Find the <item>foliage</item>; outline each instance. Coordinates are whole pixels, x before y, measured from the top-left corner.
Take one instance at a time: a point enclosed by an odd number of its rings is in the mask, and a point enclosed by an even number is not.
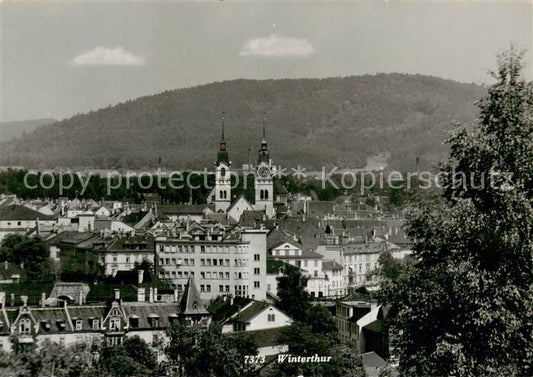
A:
[[[488,96],[479,103],[480,110],[479,121],[471,130],[458,127],[449,140],[451,151],[450,159],[442,168],[447,186],[440,200],[426,201],[410,215],[407,230],[414,243],[414,254],[418,262],[397,280],[384,280],[382,295],[391,306],[392,327],[397,330],[396,348],[400,359],[400,373],[404,375],[507,376],[533,375],[533,275],[531,225],[533,221],[533,169],[532,84],[524,82],[520,77],[522,54],[513,49],[500,56],[498,72],[493,75],[497,82],[488,89]]]
[[[290,326],[283,329],[278,340],[280,344],[287,344],[289,348],[288,355],[308,357],[316,355],[332,358],[327,362],[291,363],[287,362],[275,363],[268,369],[268,376],[296,376],[300,375],[318,377],[330,377],[343,376],[364,377],[365,373],[360,355],[356,351],[355,345],[351,344],[342,345],[336,340],[328,335],[314,332],[312,327],[302,322],[295,322]]]
[[[134,336],[125,338],[122,344],[113,346],[111,345],[103,345],[101,349],[96,368],[98,375],[105,377],[140,376],[154,376],[158,374],[157,361],[153,352],[145,341],[138,336]]]
[[[182,323],[174,322],[167,331],[168,342],[164,347],[164,351],[168,359],[169,369],[174,370],[178,376],[197,377],[210,376],[215,377],[220,376],[233,377],[246,376],[251,373],[250,367],[244,363],[244,355],[257,355],[257,348],[250,338],[243,335],[223,335],[219,326],[213,325],[206,329],[196,326],[187,326]]]
[[[40,237],[26,237],[16,234],[9,234],[3,241],[0,248],[0,261],[6,261],[23,265],[27,270],[29,279],[33,280],[42,275],[50,272],[49,258],[50,254],[49,247]]]
[[[278,307],[292,318],[296,320],[304,321],[309,307],[310,296],[306,289],[308,278],[302,275],[298,268],[288,264],[283,267],[283,276],[278,277],[277,294],[279,298]]]
[[[29,348],[16,346],[14,352],[0,354],[0,375],[5,376],[30,377],[90,377],[96,375],[92,363],[93,356],[90,347],[84,343],[76,344],[71,347],[66,347],[50,341],[46,340],[41,345],[37,351],[32,347]]]
[[[391,151],[391,162],[395,168],[406,170],[414,168],[416,156],[420,156],[420,167],[429,166],[448,152],[442,143],[452,117],[459,121],[469,121],[476,111],[471,103],[485,91],[481,87],[421,75],[379,74],[341,78],[282,80],[236,80],[165,92],[128,101],[42,127],[17,140],[2,145],[2,165],[52,168],[58,166],[127,169],[153,169],[160,165],[174,169],[192,169],[211,168],[218,149],[221,112],[226,111],[226,136],[230,157],[236,167],[248,162],[248,148],[252,149],[252,162],[255,162],[261,136],[261,120],[263,112],[267,112],[267,137],[274,161],[293,168],[305,163],[319,170],[323,166],[364,167],[367,157],[386,151]]]

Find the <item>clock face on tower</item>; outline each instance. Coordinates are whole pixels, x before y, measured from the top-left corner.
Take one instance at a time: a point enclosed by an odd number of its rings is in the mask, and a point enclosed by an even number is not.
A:
[[[269,177],[270,175],[270,170],[269,168],[265,166],[260,166],[258,170],[258,173],[260,177]]]

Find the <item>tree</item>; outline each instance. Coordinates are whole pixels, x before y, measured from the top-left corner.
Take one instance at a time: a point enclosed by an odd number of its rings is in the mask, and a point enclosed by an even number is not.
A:
[[[134,376],[138,375],[145,376],[152,376],[158,374],[157,365],[157,361],[153,352],[145,341],[138,336],[125,339],[123,343],[119,345],[103,345],[100,351],[97,367],[97,375],[102,376],[116,377],[125,376]]]
[[[458,126],[449,140],[451,151],[450,159],[442,167],[446,186],[439,200],[423,203],[410,214],[406,231],[414,241],[413,253],[418,262],[399,280],[385,282],[383,296],[391,306],[392,325],[397,331],[397,348],[400,359],[400,373],[404,375],[444,375],[467,376],[533,375],[533,308],[532,225],[533,169],[532,84],[521,80],[522,54],[512,48],[499,56],[498,70],[493,76],[497,82],[488,89],[488,96],[479,103],[479,122],[470,130]]]
[[[29,278],[31,279],[49,271],[48,259],[50,255],[48,245],[39,237],[30,238],[15,234],[7,236],[3,241],[0,250],[0,257],[2,260],[18,264],[23,264],[30,274]]]
[[[163,349],[168,359],[169,368],[177,372],[178,376],[196,377],[213,376],[239,377],[248,375],[251,371],[248,365],[244,364],[244,355],[257,355],[257,347],[247,336],[239,335],[222,334],[220,326],[213,325],[206,329],[196,326],[187,326],[181,323],[174,323],[167,331],[168,342]]]
[[[288,264],[284,266],[283,276],[279,277],[278,280],[277,294],[280,300],[278,303],[278,307],[292,318],[296,320],[304,321],[309,307],[310,296],[306,289],[308,278],[302,275],[298,268]]]

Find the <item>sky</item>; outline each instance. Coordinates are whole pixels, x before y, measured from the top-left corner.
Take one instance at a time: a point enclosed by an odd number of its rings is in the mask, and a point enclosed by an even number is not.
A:
[[[239,78],[261,79],[346,76],[392,72],[431,75],[463,82],[490,83],[488,71],[495,68],[497,54],[512,45],[527,49],[525,77],[531,81],[532,73],[533,3],[528,1],[506,2],[401,2],[396,0],[361,2],[282,2],[249,1],[185,2],[132,2],[120,1],[18,2],[6,0],[0,3],[1,83],[0,121],[43,118],[62,119],[138,97],[174,89]]]

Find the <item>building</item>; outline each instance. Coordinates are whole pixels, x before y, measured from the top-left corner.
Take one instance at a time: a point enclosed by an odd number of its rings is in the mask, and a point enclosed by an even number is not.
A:
[[[254,210],[264,210],[268,218],[275,218],[274,199],[274,193],[273,176],[275,173],[270,157],[266,137],[265,122],[263,119],[263,136],[258,156],[257,165],[255,171],[255,181],[254,185],[255,193],[255,199]]]
[[[277,229],[273,229],[269,234],[269,257],[276,260],[279,260],[299,268],[308,279],[307,286],[307,291],[314,297],[318,298],[336,296],[341,296],[344,292],[344,286],[342,274],[342,266],[333,260],[326,260],[324,256],[304,247],[303,245]],[[274,282],[271,278],[268,282],[271,288],[271,293],[277,296],[277,290],[273,286]]]
[[[347,286],[377,285],[377,278],[371,275],[372,272],[376,271],[379,266],[379,257],[384,251],[388,250],[388,243],[378,238],[370,242],[354,243],[347,244],[342,246],[343,260],[344,258],[343,266],[344,284]]]
[[[267,257],[266,246],[266,230],[235,227],[230,230],[211,224],[201,225],[193,222],[187,229],[182,229],[174,236],[160,236],[155,239],[156,259],[155,267],[160,278],[168,280],[177,291],[182,291],[190,278],[194,278],[199,286],[200,295],[203,300],[209,300],[221,295],[227,295],[247,297],[262,300],[266,298],[266,261]]]
[[[0,292],[0,344],[4,351],[11,351],[12,341],[16,341],[23,346],[27,344],[34,344],[39,346],[46,340],[66,346],[81,342],[90,344],[104,341],[114,345],[122,343],[124,337],[137,335],[150,344],[156,336],[162,336],[171,323],[178,320],[181,313],[180,304],[176,302],[157,302],[155,296],[151,295],[149,300],[145,300],[144,291],[137,302],[123,302],[120,297],[120,291],[115,289],[115,298],[106,303],[87,305],[69,305],[66,300],[61,302],[55,307],[30,307],[24,300],[22,306],[9,308],[5,307],[5,293]],[[183,295],[188,298],[188,290]],[[209,318],[208,314],[202,318]],[[199,306],[203,308],[201,302]]]
[[[340,339],[344,341],[350,341],[355,342],[360,353],[373,352],[386,359],[389,354],[388,331],[384,324],[385,312],[384,307],[373,302],[354,300],[348,300],[337,301],[335,319]]]
[[[224,113],[222,119],[222,127],[221,138],[219,146],[219,151],[217,155],[217,159],[215,165],[215,183],[214,194],[215,212],[226,212],[231,204],[231,178],[230,169],[231,163],[229,159],[229,155],[227,149],[224,132]]]

